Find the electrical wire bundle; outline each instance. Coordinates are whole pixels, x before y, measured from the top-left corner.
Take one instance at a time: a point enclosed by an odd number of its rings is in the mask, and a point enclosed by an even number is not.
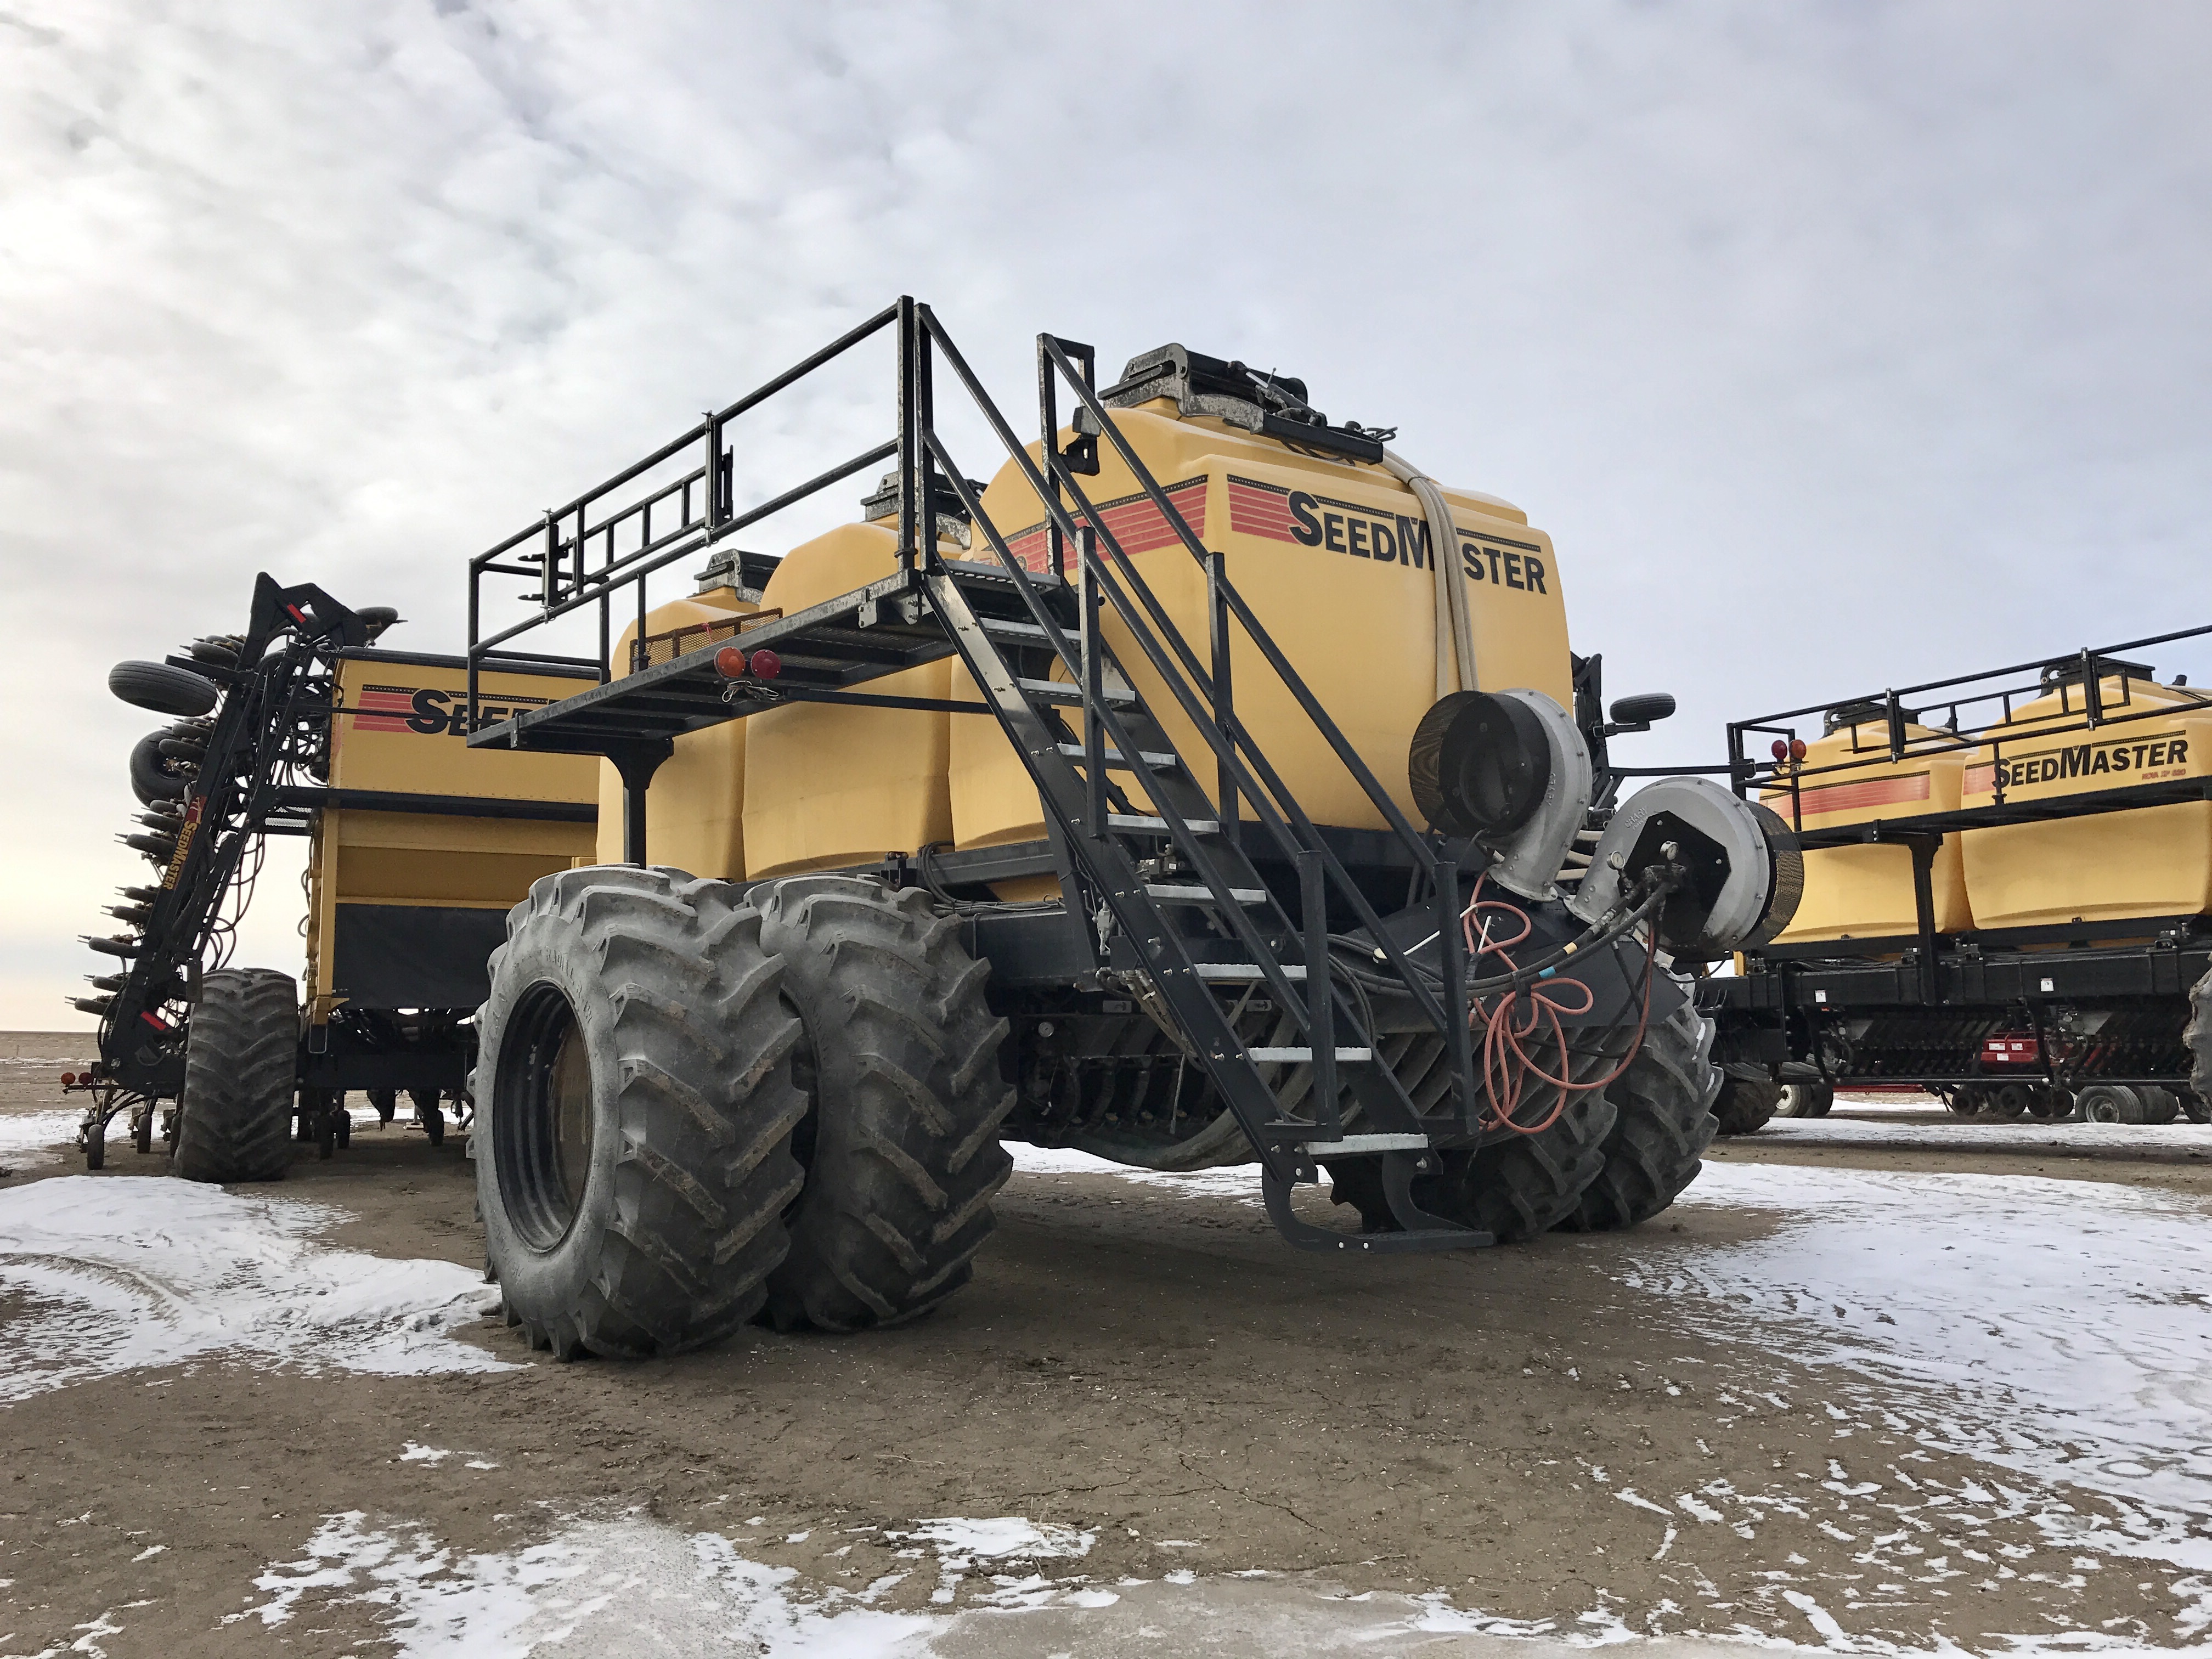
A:
[[[1473,975],[1470,987],[1485,982],[1480,970],[1485,957],[1494,956],[1508,969],[1505,988],[1488,996],[1470,996],[1469,1030],[1482,1034],[1481,1073],[1489,1103],[1486,1123],[1527,1135],[1540,1134],[1553,1126],[1575,1095],[1603,1089],[1623,1073],[1639,1051],[1649,1018],[1657,950],[1656,934],[1647,934],[1638,1019],[1633,1037],[1621,1060],[1601,1077],[1583,1081],[1574,1079],[1562,1018],[1586,1014],[1595,1004],[1595,992],[1580,978],[1558,978],[1556,966],[1543,967],[1533,980],[1526,980],[1508,951],[1530,937],[1534,925],[1524,909],[1505,900],[1482,898],[1483,878],[1479,878],[1469,902],[1460,916]],[[1532,1084],[1547,1085],[1559,1091],[1549,1110],[1534,1121],[1522,1121],[1518,1112]],[[1553,1076],[1523,1043],[1534,1036],[1543,1050],[1547,1031],[1549,1048],[1561,1055],[1563,1076]],[[1518,921],[1519,931],[1503,939],[1492,937],[1492,916],[1501,915]],[[1638,918],[1663,898],[1663,890],[1632,913]],[[1572,941],[1554,956],[1562,960],[1579,947]],[[1571,989],[1581,994],[1578,1004],[1563,999]]]

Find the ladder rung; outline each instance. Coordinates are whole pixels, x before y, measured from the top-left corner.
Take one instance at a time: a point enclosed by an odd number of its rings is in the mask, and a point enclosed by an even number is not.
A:
[[[1080,705],[1084,701],[1083,688],[1073,684],[1048,680],[1018,679],[1014,683],[1021,691],[1032,697],[1057,703]],[[1132,690],[1105,687],[1101,693],[1103,702],[1118,706],[1131,706],[1137,700]]]
[[[1147,815],[1109,814],[1108,820],[1109,830],[1127,832],[1170,834],[1168,821],[1164,817]],[[1218,833],[1219,825],[1217,820],[1192,819],[1186,821],[1186,828],[1194,835],[1209,836]]]
[[[1302,1149],[1309,1155],[1319,1157],[1342,1156],[1391,1152],[1427,1150],[1431,1144],[1428,1136],[1419,1133],[1372,1133],[1345,1136],[1335,1141],[1304,1143]]]
[[[1237,982],[1259,981],[1264,977],[1264,971],[1258,964],[1243,963],[1197,963],[1194,969],[1201,981]],[[1304,964],[1279,964],[1279,971],[1290,981],[1304,981],[1308,976],[1308,969]]]
[[[1048,641],[1049,636],[1042,626],[1030,623],[991,617],[981,617],[977,619],[985,634],[999,637],[1036,641],[1041,643]]]
[[[1180,757],[1173,751],[1139,751],[1137,756],[1138,762],[1143,768],[1157,770],[1172,770],[1180,764]],[[1131,763],[1120,751],[1109,749],[1103,752],[1103,763],[1109,769],[1132,769]],[[1080,763],[1087,758],[1087,751],[1082,744],[1065,744],[1058,746],[1060,755]]]
[[[1148,896],[1164,902],[1208,905],[1218,902],[1211,890],[1202,885],[1163,884],[1148,884],[1145,890]],[[1268,896],[1265,889],[1230,889],[1231,900],[1240,905],[1255,905],[1265,902]]]
[[[1247,1048],[1248,1056],[1257,1063],[1297,1063],[1310,1062],[1313,1056],[1312,1048],[1307,1046],[1288,1047],[1255,1047]],[[1372,1060],[1372,1050],[1368,1048],[1340,1047],[1334,1051],[1338,1062],[1363,1062]]]

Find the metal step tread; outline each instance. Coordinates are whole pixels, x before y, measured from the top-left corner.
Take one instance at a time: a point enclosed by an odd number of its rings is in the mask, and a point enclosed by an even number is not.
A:
[[[1255,981],[1264,978],[1264,969],[1256,963],[1201,963],[1194,964],[1197,975],[1201,981],[1237,982]],[[1307,966],[1301,964],[1279,964],[1279,970],[1287,980],[1303,981],[1308,978]]]
[[[1314,1141],[1304,1143],[1301,1149],[1309,1155],[1319,1157],[1361,1155],[1392,1152],[1429,1150],[1431,1143],[1427,1134],[1414,1133],[1380,1133],[1346,1135],[1334,1141]]]
[[[1127,814],[1109,814],[1108,820],[1109,830],[1165,834],[1170,832],[1169,822],[1162,816]],[[1218,833],[1219,822],[1211,819],[1188,819],[1184,825],[1193,834],[1208,836]]]
[[[1084,689],[1073,684],[1056,681],[1021,678],[1015,681],[1016,687],[1027,696],[1058,703],[1080,705],[1084,701]],[[1105,687],[1101,693],[1102,702],[1116,706],[1132,706],[1136,701],[1134,691]]]
[[[978,617],[979,624],[986,634],[993,636],[1046,643],[1049,641],[1049,636],[1042,626],[1035,623],[988,617]]]
[[[1179,903],[1209,904],[1218,902],[1212,890],[1202,885],[1147,884],[1145,891],[1148,896],[1161,902]],[[1266,889],[1229,889],[1229,898],[1241,905],[1255,905],[1265,902],[1268,896]]]
[[[1180,765],[1180,757],[1172,751],[1149,751],[1139,750],[1136,760],[1145,769],[1158,770],[1171,770]],[[1103,752],[1103,763],[1110,769],[1133,769],[1129,760],[1118,750],[1109,749]],[[1059,753],[1065,757],[1079,762],[1087,760],[1087,751],[1082,744],[1064,744],[1058,746]]]
[[[1013,579],[1005,566],[994,558],[987,562],[945,559],[940,561],[940,568],[957,581],[976,580],[1011,586]],[[1063,579],[1047,572],[1024,570],[1031,586],[1040,590],[1057,590],[1067,586]]]
[[[1311,1061],[1314,1051],[1308,1046],[1287,1046],[1284,1047],[1249,1047],[1245,1052],[1256,1063],[1297,1063]],[[1339,1062],[1363,1062],[1373,1060],[1373,1050],[1369,1048],[1338,1047],[1334,1053]]]

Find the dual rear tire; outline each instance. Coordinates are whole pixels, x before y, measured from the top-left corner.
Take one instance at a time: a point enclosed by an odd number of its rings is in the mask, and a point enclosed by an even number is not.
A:
[[[478,1018],[477,1174],[490,1273],[501,1283],[507,1321],[559,1358],[667,1356],[717,1341],[765,1313],[777,1326],[853,1330],[918,1316],[959,1287],[991,1226],[989,1200],[1012,1167],[994,1132],[1012,1102],[996,1065],[1004,1026],[982,1003],[984,972],[921,893],[892,894],[876,883],[820,878],[779,884],[757,909],[741,886],[664,870],[600,866],[546,877],[510,915],[507,943],[493,957],[490,995]]]

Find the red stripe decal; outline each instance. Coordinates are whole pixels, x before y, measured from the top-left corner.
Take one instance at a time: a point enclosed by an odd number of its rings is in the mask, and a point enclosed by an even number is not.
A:
[[[1925,773],[1911,776],[1885,778],[1807,787],[1799,792],[1798,805],[1806,816],[1822,815],[1929,799],[1930,778]],[[1765,797],[1769,804],[1782,807],[1790,800],[1787,791],[1768,791]]]

